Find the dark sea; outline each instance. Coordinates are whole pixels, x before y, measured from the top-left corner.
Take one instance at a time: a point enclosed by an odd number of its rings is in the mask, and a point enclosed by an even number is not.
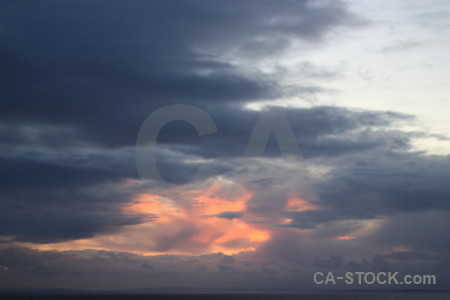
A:
[[[249,293],[165,293],[159,294],[155,293],[137,294],[92,294],[46,295],[11,293],[0,293],[0,299],[17,300],[52,300],[75,299],[81,299],[104,300],[108,299],[115,300],[142,300],[146,299],[151,300],[173,300],[177,299],[186,300],[276,300],[325,300],[329,299],[334,300],[363,300],[367,299],[374,300],[382,299],[403,300],[433,300],[450,299],[450,293],[446,292],[393,292],[357,293],[353,292],[349,293],[339,293],[291,293],[287,294],[277,293],[267,293],[263,294]]]

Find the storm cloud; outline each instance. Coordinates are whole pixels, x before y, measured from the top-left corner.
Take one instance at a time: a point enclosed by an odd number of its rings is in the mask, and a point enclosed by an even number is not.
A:
[[[349,51],[344,41],[377,29],[377,24],[359,12],[356,3],[337,1],[130,1],[3,1],[0,5],[0,207],[0,288],[130,289],[147,288],[152,291],[221,291],[230,287],[238,291],[297,291],[298,281],[305,283],[301,290],[318,290],[310,281],[314,271],[397,271],[438,274],[442,279],[436,289],[448,287],[449,236],[450,158],[445,152],[433,154],[417,146],[424,139],[432,145],[450,140],[445,134],[424,125],[419,113],[370,103],[374,99],[385,101],[404,97],[388,93],[395,72],[374,76],[356,54],[354,65],[347,61],[330,60],[329,50],[336,48],[336,56]],[[158,134],[155,155],[161,178],[141,178],[136,167],[136,138],[145,119],[159,109],[173,104],[191,105],[204,111],[216,125],[218,132],[200,136],[192,123],[177,119],[164,125]],[[300,151],[297,155],[283,155],[279,134],[272,131],[261,155],[245,155],[260,116],[271,111],[282,111]],[[426,48],[423,41],[408,43],[406,39],[370,45],[372,57]],[[422,99],[436,98],[428,85]],[[198,168],[209,170],[195,178]],[[350,105],[337,99],[351,97]],[[350,85],[353,92],[343,92]],[[279,124],[265,124],[273,129]],[[172,284],[183,281],[183,287]]]

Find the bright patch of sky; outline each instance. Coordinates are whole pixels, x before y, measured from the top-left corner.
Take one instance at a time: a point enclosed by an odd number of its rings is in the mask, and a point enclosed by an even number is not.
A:
[[[304,41],[298,41],[281,55],[260,62],[262,71],[273,74],[288,88],[297,86],[304,87],[314,86],[324,90],[316,92],[294,93],[277,101],[253,103],[248,108],[258,109],[268,104],[302,107],[316,105],[331,105],[374,110],[389,110],[417,116],[417,123],[401,126],[403,130],[418,130],[428,132],[430,136],[414,138],[414,150],[424,151],[429,154],[450,154],[450,130],[449,114],[450,110],[450,3],[446,1],[412,1],[361,0],[348,2],[350,10],[362,18],[365,23],[357,28],[342,28],[334,31],[326,40],[315,47]]]

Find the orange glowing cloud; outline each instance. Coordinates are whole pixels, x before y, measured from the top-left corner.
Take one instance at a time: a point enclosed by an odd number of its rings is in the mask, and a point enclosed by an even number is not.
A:
[[[304,211],[317,209],[317,206],[305,200],[301,199],[297,197],[291,197],[287,202],[285,209],[287,211],[294,211],[299,212]]]
[[[302,199],[297,196],[291,196],[286,203],[284,210],[290,212],[301,212],[305,211],[318,209],[318,207],[310,202]],[[292,219],[285,217],[281,219],[281,224],[290,224],[292,223]]]
[[[356,236],[348,235],[344,236],[339,236],[334,239],[338,240],[352,240],[357,238]]]
[[[245,219],[246,205],[252,194],[243,189],[237,191],[228,186],[225,192],[221,182],[216,182],[204,190],[195,189],[172,191],[169,196],[156,193],[142,193],[122,208],[123,213],[130,214],[149,215],[149,218],[142,223],[135,225],[124,226],[117,232],[99,234],[91,238],[44,245],[26,245],[34,248],[44,250],[72,250],[93,249],[102,250],[125,251],[148,255],[169,253],[174,254],[203,254],[217,252],[222,252],[226,254],[233,254],[245,251],[253,251],[262,243],[270,238],[270,229],[262,225],[249,222]],[[237,212],[243,217],[227,218],[219,215],[225,212]]]

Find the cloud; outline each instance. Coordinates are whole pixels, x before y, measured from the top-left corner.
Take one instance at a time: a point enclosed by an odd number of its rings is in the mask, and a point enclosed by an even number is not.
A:
[[[300,148],[307,160],[316,160],[331,169],[325,180],[313,181],[301,165],[301,158],[289,166],[279,160],[277,142],[270,141],[266,151],[267,158],[242,158],[249,135],[242,128],[251,128],[251,120],[257,118],[258,112],[235,109],[224,110],[218,119],[219,136],[200,138],[186,130],[185,124],[175,123],[162,130],[157,154],[158,167],[163,177],[176,185],[199,182],[190,182],[198,166],[207,166],[214,176],[221,176],[246,185],[253,193],[247,204],[246,210],[251,213],[244,222],[260,222],[271,225],[305,228],[312,228],[319,224],[333,220],[374,218],[388,213],[392,209],[402,211],[404,188],[393,180],[386,183],[394,186],[387,191],[379,188],[373,192],[365,185],[373,176],[373,172],[378,172],[381,179],[386,170],[377,168],[376,160],[370,159],[376,152],[380,156],[378,161],[386,161],[386,165],[392,165],[389,160],[395,161],[403,166],[402,162],[415,157],[419,162],[428,160],[419,155],[400,152],[409,148],[409,134],[384,128],[397,122],[410,121],[410,116],[389,112],[359,111],[330,107],[318,107],[309,109],[288,109],[289,121],[300,142]],[[3,235],[16,236],[17,240],[48,243],[80,238],[86,238],[109,231],[114,228],[145,223],[146,219],[139,215],[124,215],[120,208],[143,192],[143,187],[123,189],[119,186],[128,179],[138,180],[134,165],[133,153],[130,149],[68,148],[63,152],[49,145],[38,143],[37,151],[32,148],[36,140],[31,137],[9,146],[11,151],[0,161],[3,165],[3,196],[2,207],[11,217],[4,220]],[[322,210],[283,213],[290,191],[295,191],[310,202],[318,200]],[[242,119],[241,123],[225,126],[225,122],[233,113],[250,117]],[[442,196],[433,202],[441,201],[441,208],[445,208],[445,188],[432,188],[433,192],[442,189]],[[225,209],[215,213],[218,217],[233,220],[237,215],[222,215]],[[103,193],[98,191],[118,184],[119,189],[112,188],[113,193]],[[168,249],[162,240],[150,249]],[[53,215],[43,220],[40,215],[48,211],[56,211]],[[409,198],[421,203],[416,190]],[[282,216],[292,220],[289,224],[280,224]],[[405,176],[411,176],[418,171],[405,169]],[[394,196],[393,188],[397,188],[399,196],[389,203]],[[151,189],[159,183],[151,182],[144,189]],[[22,216],[21,212],[26,207],[29,211],[27,216]],[[105,204],[114,203],[109,209],[104,210]],[[66,217],[71,209],[78,212]],[[439,168],[432,167],[429,172],[436,172]],[[341,184],[348,179],[352,184]],[[357,200],[368,198],[373,202]],[[431,207],[431,202],[421,202]],[[167,228],[171,233],[178,230]],[[359,157],[360,161],[355,164],[354,160]],[[148,213],[158,215],[156,210]],[[394,209],[397,202],[399,207]]]
[[[227,219],[231,220],[236,218],[240,218],[246,213],[240,212],[239,212],[228,211],[224,212],[214,215],[216,217]]]
[[[219,49],[225,53],[242,48],[248,48],[247,43],[260,44],[257,49],[266,49],[262,45],[284,39],[319,40],[336,27],[347,25],[357,18],[347,10],[344,3],[335,1],[321,4],[314,4],[307,1],[263,2],[249,2],[244,5],[232,6],[215,3],[183,1],[179,2],[167,2],[161,1],[108,4],[106,11],[100,3],[93,5],[82,1],[77,3],[17,4],[2,4],[2,42],[5,46],[0,54],[3,83],[0,96],[3,100],[1,115],[3,122],[11,123],[46,124],[65,127],[93,143],[100,143],[115,146],[134,143],[135,135],[144,118],[155,109],[171,103],[188,103],[204,106],[271,98],[281,93],[276,82],[244,75],[238,67],[214,54]],[[27,19],[10,17],[18,10],[22,10]],[[109,129],[115,128],[113,135]]]
[[[392,45],[385,47],[379,51],[383,52],[381,53],[401,53],[406,51],[417,47],[421,45],[419,42],[415,41],[395,41]]]
[[[428,211],[422,211],[398,214],[386,220],[378,231],[368,238],[369,243],[381,245],[394,248],[403,249],[405,253],[394,256],[399,259],[406,258],[410,255],[429,255],[427,256],[436,255],[442,259],[447,258],[450,248],[450,236],[448,232],[449,212],[440,210],[432,210]]]
[[[429,274],[426,265],[422,265],[415,259],[410,260],[405,256],[401,262],[391,258],[401,253],[370,255],[360,259],[347,257],[342,255],[324,255],[302,261],[296,260],[273,261],[262,259],[249,252],[231,256],[220,253],[196,256],[171,255],[145,256],[122,252],[100,251],[68,251],[64,252],[48,251],[37,251],[19,247],[0,248],[0,264],[5,267],[0,273],[1,287],[15,288],[23,285],[19,285],[20,279],[26,278],[26,288],[55,287],[50,282],[58,282],[58,288],[94,290],[110,290],[113,286],[115,291],[156,292],[186,292],[190,291],[217,292],[226,291],[245,292],[316,291],[321,289],[311,281],[315,272],[326,272],[331,271],[341,275],[344,271],[357,272],[362,270],[376,272],[397,270],[403,275],[407,273],[409,263],[416,263],[416,274]],[[437,275],[439,279],[436,289],[445,289],[447,282],[448,264],[444,264]],[[281,245],[291,245],[298,239],[291,235],[292,239]],[[427,257],[436,264],[444,262],[435,257]],[[373,285],[373,288],[382,290],[390,287]],[[344,287],[336,284],[337,289]]]
[[[5,287],[124,288],[171,289],[174,282],[184,282],[177,291],[207,286],[214,291],[230,288],[238,290],[296,290],[299,282],[312,289],[311,276],[316,270],[410,270],[412,265],[417,272],[433,270],[448,279],[448,255],[449,167],[449,156],[431,156],[413,150],[412,139],[434,134],[424,131],[407,131],[405,125],[415,125],[419,120],[411,114],[333,106],[286,107],[286,114],[302,156],[281,156],[277,136],[270,136],[264,155],[244,157],[245,150],[261,112],[244,108],[252,102],[277,103],[294,96],[313,97],[331,92],[328,81],[341,75],[339,71],[318,67],[300,55],[327,45],[328,38],[343,28],[361,26],[363,22],[342,1],[247,1],[240,4],[196,1],[102,2],[5,2],[0,5],[0,65],[2,107],[0,114],[0,286]],[[218,133],[199,137],[192,125],[182,121],[171,122],[161,130],[156,151],[158,169],[167,182],[140,179],[136,171],[134,152],[137,132],[145,118],[157,108],[176,103],[192,104],[206,111],[217,125]],[[301,62],[297,64],[301,82],[293,84],[282,79],[290,71],[279,68],[272,73],[264,71],[265,62],[275,61],[294,46]],[[415,47],[414,43],[402,41],[383,50],[389,52]],[[198,167],[206,167],[214,172],[192,180]]]
[[[122,211],[122,206],[130,201],[134,195],[134,191],[127,190],[126,188],[106,183],[75,188],[69,186],[52,189],[34,189],[30,188],[19,191],[3,192],[0,206],[4,214],[0,221],[1,225],[0,235],[12,237],[14,241],[20,241],[40,243],[51,243],[75,239],[88,238],[100,232],[114,232],[117,228],[127,225],[137,224],[145,221],[150,222],[156,218],[156,214],[127,214]]]
[[[361,153],[342,159],[335,170],[328,174],[328,179],[319,184],[320,198],[325,204],[341,211],[352,212],[357,215],[361,214],[382,215],[395,213],[401,211],[448,210],[449,208],[447,199],[450,192],[443,183],[449,172],[448,166],[449,162],[447,156],[428,156],[415,152],[393,152],[372,151],[365,153]]]

